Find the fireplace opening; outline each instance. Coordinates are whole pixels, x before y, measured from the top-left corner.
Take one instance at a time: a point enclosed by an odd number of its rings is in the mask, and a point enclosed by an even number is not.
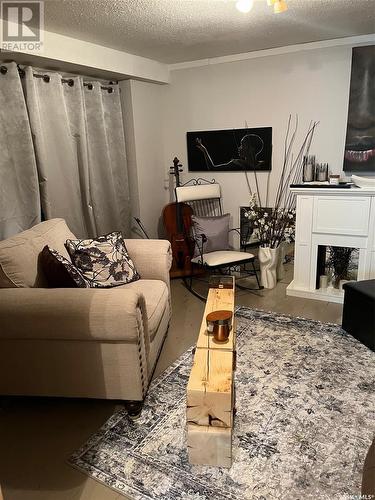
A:
[[[351,247],[332,246],[320,245],[318,247],[316,282],[316,288],[321,290],[330,289],[342,290],[342,286],[345,282],[352,281],[356,281],[358,276],[359,249]]]

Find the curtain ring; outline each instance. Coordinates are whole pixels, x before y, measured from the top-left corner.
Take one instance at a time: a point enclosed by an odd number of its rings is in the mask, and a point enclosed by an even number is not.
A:
[[[68,85],[69,87],[73,87],[74,85],[74,80],[73,79],[69,79],[68,81]]]
[[[43,75],[43,81],[47,83],[51,82],[50,81],[50,76],[46,75]]]
[[[108,88],[108,93],[110,93],[108,94],[113,93],[113,88]]]
[[[4,75],[8,72],[8,68],[5,66],[1,66],[0,69],[0,73]]]
[[[89,83],[88,82],[87,87],[90,91],[91,90],[93,89],[93,84]]]

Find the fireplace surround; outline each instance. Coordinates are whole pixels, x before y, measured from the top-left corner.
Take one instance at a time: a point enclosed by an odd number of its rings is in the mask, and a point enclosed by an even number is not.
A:
[[[350,190],[342,190],[335,188],[290,188],[297,195],[296,229],[294,279],[287,288],[287,295],[309,298],[332,302],[342,303],[344,295],[343,291],[332,286],[325,288],[319,288],[319,255],[321,260],[321,248],[338,247],[356,249],[356,269],[354,275],[357,280],[362,280],[375,278],[375,190],[370,190],[353,187]]]

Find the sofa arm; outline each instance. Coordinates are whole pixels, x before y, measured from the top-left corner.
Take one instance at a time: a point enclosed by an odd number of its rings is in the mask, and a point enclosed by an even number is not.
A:
[[[141,342],[149,353],[149,344],[147,318],[144,296],[132,289],[115,288],[109,289],[82,289],[76,288],[66,289],[18,288],[0,289],[0,339],[37,339],[122,342],[134,343]]]
[[[125,243],[129,253],[142,279],[155,279],[164,281],[169,288],[170,281],[169,276],[169,272],[172,262],[172,255],[170,242],[166,240],[138,239],[126,239]]]

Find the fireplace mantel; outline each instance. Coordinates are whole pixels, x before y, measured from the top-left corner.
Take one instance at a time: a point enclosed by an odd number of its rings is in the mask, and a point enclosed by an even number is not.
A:
[[[287,288],[287,295],[341,303],[343,302],[343,292],[335,289],[322,290],[316,288],[318,245],[350,247],[359,248],[358,280],[375,278],[375,190],[370,190],[353,187],[349,189],[327,188],[290,188],[297,196],[296,229],[294,279]]]
[[[300,188],[302,187],[294,188],[290,188],[290,191],[298,195],[302,194],[306,195],[326,195],[328,194],[334,196],[344,196],[348,195],[353,196],[369,196],[375,197],[375,189],[370,189],[360,188],[352,185],[350,189],[344,188],[329,188],[331,187],[323,188]]]

